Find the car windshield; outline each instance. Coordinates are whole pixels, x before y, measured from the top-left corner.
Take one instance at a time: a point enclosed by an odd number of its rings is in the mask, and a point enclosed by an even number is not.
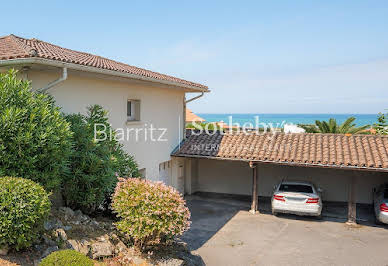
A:
[[[312,187],[308,185],[292,184],[281,184],[281,185],[279,189],[280,192],[292,192],[309,193],[313,193],[313,191]]]

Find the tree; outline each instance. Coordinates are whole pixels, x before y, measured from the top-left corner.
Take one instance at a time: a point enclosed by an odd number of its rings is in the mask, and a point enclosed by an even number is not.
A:
[[[315,121],[315,125],[298,125],[301,127],[308,133],[332,133],[347,134],[345,133],[352,134],[363,133],[369,126],[370,125],[365,125],[360,127],[356,127],[356,124],[352,122],[354,122],[356,118],[354,117],[349,117],[347,120],[340,125],[339,126],[335,118],[330,118],[329,121],[321,121],[317,120]]]
[[[388,133],[388,113],[384,114],[383,113],[379,113],[379,115],[377,119],[377,123],[375,123],[373,127],[376,131],[376,134],[387,135]]]
[[[122,145],[116,140],[114,131],[109,124],[106,111],[99,105],[88,106],[88,115],[72,114],[65,117],[70,122],[73,133],[73,137],[74,147],[71,155],[70,166],[70,175],[67,175],[64,181],[63,194],[67,205],[75,209],[81,209],[83,212],[90,213],[94,212],[97,208],[108,201],[118,181],[117,177],[139,177],[137,165],[133,158],[124,151]],[[106,134],[105,141],[102,135],[97,134],[95,140],[95,125],[104,125]],[[112,136],[108,135],[112,132]],[[101,129],[98,128],[96,132]]]
[[[59,108],[56,106],[52,97],[46,94],[33,92],[29,81],[25,81],[18,78],[16,70],[11,70],[0,75],[0,176],[12,176],[30,179],[43,185],[46,190],[51,191],[60,187],[62,177],[68,173],[68,166],[71,147],[71,133],[69,125],[64,118]]]

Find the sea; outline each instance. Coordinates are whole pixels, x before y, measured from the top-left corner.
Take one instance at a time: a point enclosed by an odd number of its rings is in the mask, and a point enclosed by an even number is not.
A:
[[[282,128],[286,124],[314,124],[316,120],[324,120],[326,121],[332,118],[336,119],[339,124],[343,123],[347,118],[352,116],[356,118],[354,122],[357,126],[372,125],[377,122],[378,114],[229,114],[195,113],[199,116],[206,120],[206,122],[218,122],[222,121],[226,123],[226,124],[230,124],[230,116],[232,119],[232,123],[237,123],[242,126],[246,123],[251,123],[255,127],[258,121],[260,128],[262,123],[267,124],[272,123],[272,125],[278,128]]]

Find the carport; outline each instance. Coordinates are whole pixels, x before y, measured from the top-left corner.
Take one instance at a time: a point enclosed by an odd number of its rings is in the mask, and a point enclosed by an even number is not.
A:
[[[247,194],[247,190],[238,189],[239,179],[244,180],[250,175],[250,188],[251,202],[250,213],[258,212],[259,196],[269,196],[271,191],[269,184],[294,173],[293,176],[308,176],[312,182],[330,183],[327,200],[335,200],[346,201],[348,206],[348,223],[356,223],[356,203],[371,203],[372,188],[380,183],[388,182],[388,137],[376,135],[313,134],[306,133],[290,134],[279,133],[233,132],[226,132],[214,131],[209,134],[202,132],[188,131],[185,141],[173,152],[172,156],[185,158],[185,173],[186,193],[190,194],[196,191],[236,194]],[[192,176],[199,176],[199,184],[196,189],[192,189],[196,182]],[[234,171],[234,179],[228,178],[228,173]]]

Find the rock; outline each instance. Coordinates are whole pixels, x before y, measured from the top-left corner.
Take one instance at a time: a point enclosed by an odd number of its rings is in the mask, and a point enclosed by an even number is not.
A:
[[[132,257],[132,263],[135,265],[147,265],[146,261],[143,259],[139,257],[135,256],[136,257]]]
[[[75,212],[71,209],[67,207],[60,207],[59,210],[63,216],[65,220],[70,220],[75,216]]]
[[[67,240],[66,243],[67,248],[72,249],[78,251],[79,251],[79,244],[77,240],[75,240],[69,239],[71,240]]]
[[[76,210],[75,212],[74,210],[74,215],[77,216],[82,215],[83,214],[81,210]]]
[[[84,240],[79,241],[75,240],[68,240],[67,243],[66,242],[68,248],[73,249],[85,255],[88,255],[89,251],[89,248],[90,244],[88,241]]]
[[[74,216],[72,221],[71,221],[72,223],[77,225],[81,223],[84,223],[90,220],[89,216],[85,215],[79,210],[78,210],[74,212]]]
[[[160,266],[181,266],[185,265],[185,264],[184,260],[179,259],[175,258],[168,258],[168,259],[161,261],[157,264]]]
[[[115,248],[114,250],[115,254],[118,254],[127,250],[127,246],[121,241],[119,239],[116,245],[115,244]]]
[[[104,235],[97,237],[96,240],[100,242],[104,242],[109,241],[110,238],[108,234],[104,234]]]
[[[109,233],[109,236],[112,241],[114,241],[115,244],[117,242],[120,241],[119,237],[114,233],[110,232],[112,233]]]
[[[55,241],[45,235],[43,236],[44,242],[47,246],[56,246],[57,244]]]
[[[108,257],[113,255],[114,253],[114,247],[109,241],[107,242],[97,242],[92,244],[91,247],[91,255],[93,259],[96,259],[102,257]]]
[[[2,247],[4,248],[0,248],[0,255],[7,255],[9,250],[9,248],[7,247]]]
[[[66,231],[68,231],[72,229],[72,226],[68,225],[67,226],[63,226],[63,229]]]
[[[98,227],[99,225],[99,223],[95,220],[91,220],[90,223],[91,226]]]
[[[45,221],[44,224],[44,228],[46,231],[50,231],[58,228],[62,228],[63,226],[63,225],[61,221],[56,219],[52,219],[52,220]]]
[[[201,257],[198,255],[191,254],[190,252],[178,252],[177,255],[178,258],[183,260],[184,261],[184,265],[191,266],[200,266],[205,265],[205,264]]]
[[[54,236],[58,239],[56,240],[61,240],[66,241],[67,239],[67,235],[65,231],[63,230],[65,229],[60,228],[58,230],[57,228],[54,232]]]
[[[79,243],[79,250],[77,250],[85,255],[88,255],[90,250],[90,242],[86,240],[82,239]]]
[[[46,257],[53,252],[58,250],[59,249],[58,246],[51,246],[53,247],[48,247],[43,253],[41,257],[44,258]]]

